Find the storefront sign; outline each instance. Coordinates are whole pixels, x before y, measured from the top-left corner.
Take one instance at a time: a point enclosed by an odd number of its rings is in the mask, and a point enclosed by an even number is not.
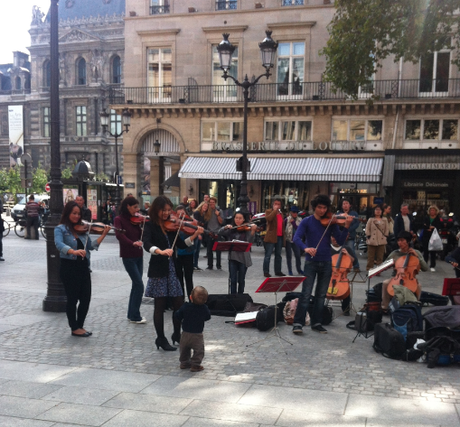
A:
[[[134,189],[135,187],[135,183],[127,182],[125,184],[125,188],[127,188]]]
[[[404,181],[403,183],[403,187],[410,188],[447,188],[449,187],[449,183],[443,182],[431,182],[413,181],[415,182],[409,181]]]
[[[409,164],[405,164],[407,170],[459,170],[460,168],[460,164],[458,163],[407,163]]]

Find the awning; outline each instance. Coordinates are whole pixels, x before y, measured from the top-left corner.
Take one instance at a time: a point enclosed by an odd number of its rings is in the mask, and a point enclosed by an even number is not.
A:
[[[169,178],[162,183],[161,186],[166,187],[180,187],[180,183],[179,172],[175,172],[177,173],[172,174]]]
[[[248,174],[248,180],[270,180],[313,181],[331,181],[380,182],[383,164],[383,158],[325,158],[321,157],[309,158],[258,158],[249,158],[251,165],[251,170]],[[241,173],[236,171],[236,158],[224,157],[188,157],[179,173],[179,177],[197,179],[225,179],[236,180],[241,179]]]

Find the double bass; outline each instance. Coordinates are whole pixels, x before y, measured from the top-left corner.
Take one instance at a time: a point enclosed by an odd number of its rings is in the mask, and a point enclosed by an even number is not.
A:
[[[350,295],[350,285],[347,276],[351,269],[353,264],[353,260],[349,255],[342,252],[343,246],[340,249],[340,253],[332,256],[332,274],[326,297],[326,298],[334,300],[342,300],[346,298]]]
[[[393,285],[399,285],[403,286],[407,288],[415,294],[418,288],[418,283],[415,277],[420,270],[420,263],[418,257],[409,253],[408,254],[397,259],[395,266],[396,274],[390,281],[387,288],[387,291],[390,296],[394,296],[394,292]]]

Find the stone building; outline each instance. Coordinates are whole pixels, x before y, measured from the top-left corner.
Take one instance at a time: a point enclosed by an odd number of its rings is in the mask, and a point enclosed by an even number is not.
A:
[[[343,93],[332,91],[330,84],[321,81],[326,59],[319,53],[328,38],[327,26],[334,13],[333,2],[325,0],[196,0],[189,2],[174,0],[126,0],[125,43],[130,48],[125,51],[124,86],[111,89],[109,103],[118,113],[127,107],[133,115],[131,129],[123,140],[124,180],[137,194],[149,187],[153,196],[162,192],[164,179],[177,173],[180,178],[180,195],[200,199],[204,193],[216,194],[221,207],[234,207],[241,175],[236,169],[236,159],[242,155],[243,92],[229,80],[223,81],[216,48],[225,32],[236,48],[230,73],[241,82],[246,74],[250,79],[263,73],[258,44],[268,29],[279,44],[271,78],[260,80],[250,95],[248,122],[248,145],[250,164],[248,188],[252,212],[260,212],[269,206],[274,195],[282,195],[287,203],[306,208],[317,193],[329,193],[335,205],[345,194],[364,215],[367,208],[385,200],[395,205],[407,200],[415,210],[435,202],[439,207],[460,212],[460,202],[453,191],[460,186],[459,115],[460,89],[459,70],[450,64],[451,51],[442,51],[423,56],[418,64],[385,61],[368,87],[361,87],[358,101],[353,101]],[[372,93],[378,97],[373,103],[367,102]]]
[[[124,22],[125,0],[64,0],[59,2],[59,13],[60,125],[60,135],[62,168],[74,166],[75,162],[84,159],[88,161],[96,174],[104,173],[111,177],[115,170],[115,156],[114,139],[102,134],[99,113],[108,106],[107,99],[107,85],[123,85],[124,41]],[[25,151],[31,155],[35,168],[39,163],[47,169],[50,165],[50,106],[49,99],[50,77],[49,17],[34,6],[30,30],[31,42],[29,49],[30,53],[30,66],[27,70],[28,74],[18,66],[11,71],[18,74],[10,77],[10,89],[0,91],[0,144],[2,148],[1,157],[4,159],[8,136],[8,117],[4,112],[8,105],[22,105],[24,113],[24,139]],[[113,111],[111,115],[111,130],[121,129],[121,117]],[[15,67],[17,60],[26,60],[27,55],[15,52]],[[19,77],[23,90],[19,91],[16,81]]]

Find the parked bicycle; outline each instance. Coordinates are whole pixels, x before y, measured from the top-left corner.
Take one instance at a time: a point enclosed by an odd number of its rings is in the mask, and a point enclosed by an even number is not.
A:
[[[2,218],[3,226],[3,234],[2,232],[3,237],[9,236],[8,235],[9,233],[11,228],[15,227],[9,224],[11,223],[9,223],[3,219]]]

